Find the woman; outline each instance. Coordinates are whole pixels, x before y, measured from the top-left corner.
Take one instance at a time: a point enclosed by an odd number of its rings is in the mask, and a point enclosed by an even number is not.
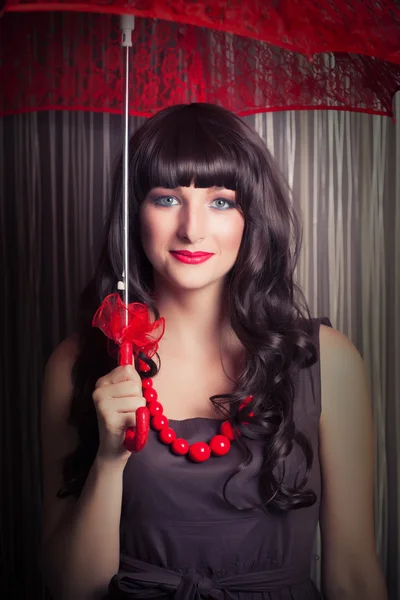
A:
[[[292,280],[301,238],[285,184],[261,138],[243,121],[221,108],[204,103],[170,107],[147,121],[131,138],[129,163],[130,241],[130,300],[147,304],[152,319],[164,318],[166,327],[155,358],[133,366],[119,366],[107,350],[107,337],[92,325],[93,314],[107,295],[114,292],[122,271],[121,194],[121,162],[113,183],[113,200],[106,228],[105,242],[94,278],[82,296],[80,325],[76,335],[62,342],[48,361],[44,378],[43,421],[44,513],[41,555],[46,582],[57,600],[85,600],[101,598],[218,598],[307,600],[322,597],[309,577],[318,518],[321,524],[323,548],[323,594],[328,600],[385,600],[386,592],[375,550],[373,523],[373,447],[371,407],[363,361],[352,343],[326,320],[311,318],[304,299]],[[156,390],[170,429],[186,448],[201,440],[209,450],[221,430],[231,441],[219,444],[225,454],[196,463],[196,457],[172,447],[172,439],[162,441],[154,428],[143,451],[131,454],[123,445],[126,428],[134,426],[136,409],[145,405],[145,384]],[[207,254],[205,260],[194,259],[198,252]]]

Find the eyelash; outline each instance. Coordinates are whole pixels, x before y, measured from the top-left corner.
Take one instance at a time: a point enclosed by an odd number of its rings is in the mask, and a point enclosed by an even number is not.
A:
[[[234,208],[236,207],[236,203],[234,201],[223,198],[217,198],[212,202],[216,202],[218,200],[223,200],[228,206],[228,208],[224,208],[218,209],[216,210],[222,211]],[[177,199],[173,196],[169,195],[165,195],[154,199],[151,201],[155,204],[157,204],[165,207],[168,206],[174,206],[172,205],[166,205],[160,204],[160,201],[165,199],[168,198],[172,198]]]

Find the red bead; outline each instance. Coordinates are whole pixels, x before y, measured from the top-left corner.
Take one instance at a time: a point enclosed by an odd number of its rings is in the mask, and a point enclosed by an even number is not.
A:
[[[235,433],[233,429],[232,424],[228,421],[224,421],[221,425],[220,429],[220,433],[225,436],[231,441],[235,440]]]
[[[189,457],[195,462],[203,462],[210,458],[211,453],[210,446],[204,442],[196,442],[190,446],[189,451]]]
[[[148,405],[149,413],[150,411],[151,416],[155,417],[158,414],[162,414],[163,412],[163,408],[161,404],[159,402],[155,401],[154,402],[150,402]]]
[[[152,402],[157,400],[158,399],[158,395],[155,389],[153,388],[145,388],[143,391],[143,396],[146,400],[148,402]]]
[[[222,435],[215,435],[211,440],[209,445],[213,454],[217,456],[222,456],[228,453],[230,449],[230,441],[226,436]]]
[[[176,438],[176,434],[174,430],[168,427],[163,429],[159,432],[159,438],[162,443],[167,444],[171,444]]]
[[[151,378],[144,378],[142,381],[142,388],[144,389],[148,388],[152,388],[153,386],[153,382]]]
[[[164,415],[159,413],[155,415],[152,419],[152,426],[155,430],[159,431],[167,427],[168,427],[168,419]]]
[[[184,455],[188,452],[189,448],[189,443],[184,439],[180,438],[176,438],[173,442],[171,448],[174,453],[178,455]]]

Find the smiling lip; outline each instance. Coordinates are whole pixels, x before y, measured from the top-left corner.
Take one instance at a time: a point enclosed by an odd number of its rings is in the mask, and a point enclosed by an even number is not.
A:
[[[172,251],[170,252],[178,261],[188,264],[199,264],[204,262],[214,255],[211,253],[198,252],[182,251]]]

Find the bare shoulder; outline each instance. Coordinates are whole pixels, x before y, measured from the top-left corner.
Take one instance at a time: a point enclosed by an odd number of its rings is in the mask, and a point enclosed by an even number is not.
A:
[[[78,341],[76,336],[72,335],[61,342],[55,349],[49,358],[45,367],[42,392],[42,415],[46,420],[54,418],[60,419],[61,415],[66,418],[69,412],[71,396],[73,389],[71,373],[79,351]],[[47,435],[49,431],[44,431]]]
[[[359,351],[350,339],[343,333],[333,328],[321,324],[319,334],[320,352],[321,387],[324,391],[321,398],[323,414],[327,410],[326,402],[330,395],[334,390],[338,391],[339,387],[348,386],[346,395],[350,395],[356,386],[367,385],[367,378],[364,361]],[[336,402],[340,403],[340,398],[335,394]]]
[[[50,356],[45,367],[43,382],[43,387],[42,406],[49,412],[69,409],[69,401],[73,386],[72,381],[71,372],[79,352],[78,337],[74,334],[62,341],[55,349]]]
[[[321,428],[331,430],[339,427],[344,414],[355,419],[359,416],[370,412],[371,406],[369,383],[364,361],[359,351],[350,339],[343,333],[333,328],[321,324],[319,336],[320,342],[321,401]]]
[[[50,356],[46,365],[46,370],[50,367],[54,368],[56,365],[74,362],[76,358],[79,351],[78,334],[73,334],[63,340],[54,350]]]
[[[321,353],[324,353],[324,359],[331,352],[338,352],[338,356],[343,351],[350,354],[359,354],[358,350],[347,336],[335,328],[321,324],[320,329],[319,336]]]
[[[79,346],[76,334],[72,335],[61,342],[52,353],[47,362],[44,373],[42,389],[41,420],[41,437],[43,484],[43,513],[42,542],[56,529],[72,502],[72,499],[60,500],[56,494],[62,485],[62,467],[64,458],[76,448],[78,442],[75,430],[68,424],[73,388],[71,373],[79,351]]]

